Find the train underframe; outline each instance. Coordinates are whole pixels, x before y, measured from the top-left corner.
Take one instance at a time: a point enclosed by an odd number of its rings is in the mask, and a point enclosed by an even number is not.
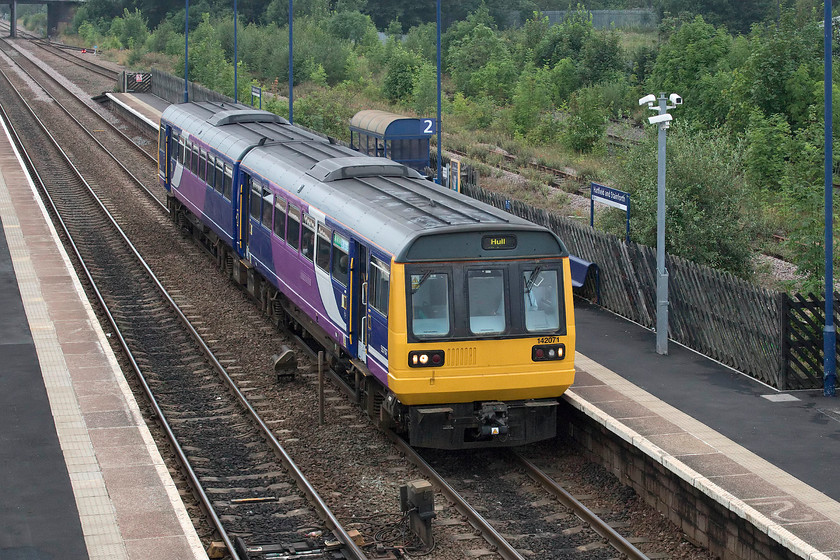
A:
[[[246,262],[239,259],[232,249],[172,195],[167,200],[171,219],[189,234],[215,258],[217,267],[250,294],[264,314],[277,326],[297,336],[315,352],[323,350],[327,366],[336,373],[344,389],[378,426],[407,436],[412,446],[445,449],[457,449],[517,446],[555,437],[558,400],[497,401],[408,406],[402,403],[359,361],[354,359],[309,317]]]

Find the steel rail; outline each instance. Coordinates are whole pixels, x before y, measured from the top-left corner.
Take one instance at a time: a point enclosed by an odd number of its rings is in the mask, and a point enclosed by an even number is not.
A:
[[[592,529],[607,541],[616,550],[631,560],[649,560],[647,556],[621,535],[606,522],[599,517],[567,491],[560,486],[540,469],[514,450],[511,454],[527,472],[531,477],[545,488],[567,507],[573,511],[580,519],[589,524]]]
[[[58,88],[64,91],[72,97],[79,100],[93,115],[125,140],[135,149],[148,159],[157,163],[157,157],[149,153],[143,148],[136,143],[129,137],[101,115],[90,107],[80,99],[63,84],[54,78],[32,61],[28,59],[27,60],[36,67],[55,83]],[[30,72],[23,68],[19,62],[15,61],[18,66],[25,73],[67,112],[67,109],[62,106],[58,101]],[[2,41],[15,51],[11,43],[5,37]],[[87,134],[101,145],[89,131],[85,129]]]
[[[62,50],[71,50],[80,52],[82,48],[59,43],[57,44],[22,29],[18,27],[17,33],[19,37],[30,41],[36,43],[45,50],[50,51],[45,44],[54,49],[53,54],[74,64],[107,78],[116,80],[120,74],[118,71],[108,68],[94,62],[72,57],[65,56]],[[10,31],[10,24],[4,21],[0,24],[0,28]]]
[[[391,440],[405,455],[413,463],[431,479],[431,484],[439,489],[455,507],[469,522],[472,526],[480,531],[483,537],[495,550],[493,550],[506,560],[526,560],[524,556],[518,551],[479,513],[453,488],[411,447],[401,438],[391,431],[387,429],[386,434]]]
[[[77,168],[24,99],[19,98],[78,178],[86,188],[166,301],[172,308],[200,348],[241,404],[263,432],[264,436],[280,457],[301,489],[345,548],[353,554],[353,558],[363,560],[367,558],[343,528],[329,508],[277,440],[241,392],[186,316],[153,272]],[[0,105],[0,111],[31,171],[40,184],[41,190],[50,204],[96,296],[97,300],[115,331],[117,338],[138,378],[151,405],[190,481],[208,515],[218,531],[233,560],[239,560],[232,541],[225,530],[186,455],[181,447],[155,398],[120,329],[71,235],[44,183],[13,126],[4,108]],[[0,69],[0,74],[11,85],[7,75]]]
[[[141,180],[137,177],[83,124],[74,116],[70,110],[66,107],[40,82],[27,70],[21,66],[20,62],[15,61],[18,67],[23,72],[49,96],[60,109],[91,139],[118,165],[120,169],[128,175],[135,184],[144,190],[150,198],[162,208],[167,214],[169,210]],[[94,110],[88,107],[89,111],[110,128],[121,136],[135,148],[153,161],[158,161],[137,145],[121,131]],[[68,94],[76,98],[76,96],[60,83],[54,80],[56,84]],[[3,39],[4,43],[8,44],[7,40]],[[88,106],[82,102],[83,105]]]

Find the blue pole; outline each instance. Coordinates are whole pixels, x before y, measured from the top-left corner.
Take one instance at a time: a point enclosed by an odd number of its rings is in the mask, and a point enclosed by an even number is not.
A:
[[[289,122],[293,124],[293,0],[289,0],[289,78]]]
[[[186,104],[189,100],[188,91],[188,42],[189,20],[189,0],[185,0],[185,67],[184,90],[184,101]]]
[[[442,123],[441,114],[442,110],[441,95],[442,84],[441,75],[441,0],[437,0],[436,7],[437,33],[437,179],[438,184],[443,184],[442,169]]]
[[[238,64],[237,41],[237,0],[234,0],[234,101],[238,103],[238,83],[237,76]]]
[[[834,292],[833,269],[833,198],[832,103],[832,19],[831,0],[825,0],[824,15],[824,64],[825,70],[824,83],[825,111],[824,115],[825,125],[825,287],[826,301],[825,306],[824,347],[824,396],[835,396],[836,372],[836,334],[834,326],[833,299]]]

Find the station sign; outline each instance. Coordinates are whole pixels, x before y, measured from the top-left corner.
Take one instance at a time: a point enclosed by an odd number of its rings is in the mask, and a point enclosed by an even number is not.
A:
[[[593,182],[591,182],[590,211],[590,226],[594,228],[594,203],[597,202],[625,211],[626,215],[626,240],[628,243],[630,239],[629,232],[630,194],[626,192]]]

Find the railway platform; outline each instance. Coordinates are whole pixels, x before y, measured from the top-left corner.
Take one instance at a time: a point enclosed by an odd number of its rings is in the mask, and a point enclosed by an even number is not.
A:
[[[565,401],[690,485],[751,525],[797,557],[819,560],[840,560],[840,487],[833,476],[840,463],[840,400],[821,397],[821,391],[780,392],[671,341],[668,356],[655,353],[655,334],[594,305],[576,300],[577,340],[577,378]],[[108,94],[119,111],[139,115],[155,130],[167,102],[147,95]],[[698,543],[709,536],[685,527]]]
[[[65,558],[98,560],[207,558],[177,489],[157,449],[122,372],[47,214],[5,132],[0,132],[0,354],[0,489],[0,558],[14,560]]]

